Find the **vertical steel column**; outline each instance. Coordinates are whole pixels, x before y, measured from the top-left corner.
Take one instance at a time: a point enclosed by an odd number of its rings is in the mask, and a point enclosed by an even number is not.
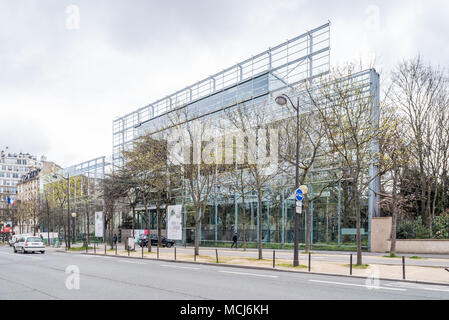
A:
[[[218,194],[217,195],[216,185],[215,188],[215,220],[214,227],[215,231],[214,236],[215,243],[217,243],[218,237],[218,198],[217,200]]]
[[[310,244],[312,247],[313,241],[313,234],[314,236],[313,230],[314,212],[314,201],[311,201],[310,206],[310,208],[309,208],[311,212],[310,217],[310,224],[309,222],[310,228]],[[312,199],[314,197],[313,186],[314,182],[313,169],[313,164],[312,162],[311,172],[311,176],[310,193]]]
[[[285,243],[285,204],[284,191],[284,187],[282,187],[281,196],[281,201],[282,219],[282,229],[281,233],[282,245],[286,244]]]
[[[341,244],[341,180],[339,180],[338,187],[338,207],[337,211],[338,219],[338,240],[338,246],[342,245]]]
[[[238,211],[237,198],[237,194],[238,193],[234,192],[234,203],[235,215],[234,228],[234,232],[238,232]]]
[[[371,144],[370,149],[371,158],[370,169],[369,169],[371,181],[369,185],[368,215],[368,250],[371,250],[371,221],[372,217],[379,217],[379,202],[380,180],[378,176],[378,167],[374,164],[378,161],[379,147],[379,143],[377,139],[374,139]],[[378,128],[380,113],[380,101],[379,74],[373,69],[371,69],[370,74],[371,96],[372,94],[372,124],[373,130],[377,130]]]
[[[256,241],[260,240],[259,239],[259,216],[261,213],[261,208],[259,208],[259,203],[257,200],[257,209],[256,214],[257,212],[256,221],[256,226],[257,232],[256,230],[257,239]],[[258,191],[256,191],[257,195],[258,198]]]

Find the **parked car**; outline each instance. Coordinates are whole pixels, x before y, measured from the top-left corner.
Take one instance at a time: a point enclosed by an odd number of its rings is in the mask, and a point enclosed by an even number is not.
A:
[[[43,255],[45,252],[45,246],[42,239],[40,237],[32,236],[23,236],[23,235],[18,238],[14,244],[13,249],[16,254],[19,250],[23,253],[31,252],[33,253],[38,251],[42,253]]]
[[[161,237],[162,246],[169,248],[173,246],[175,242],[174,240],[171,240],[164,237]],[[142,246],[147,246],[148,242],[148,235],[142,235],[139,240],[139,244],[142,248]],[[158,236],[156,235],[151,235],[151,245],[153,246],[157,246],[158,242]]]

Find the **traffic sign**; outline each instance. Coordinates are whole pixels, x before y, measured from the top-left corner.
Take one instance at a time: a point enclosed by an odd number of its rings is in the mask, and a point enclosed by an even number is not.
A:
[[[304,197],[303,191],[299,188],[298,188],[295,193],[296,200],[298,201],[302,201]]]

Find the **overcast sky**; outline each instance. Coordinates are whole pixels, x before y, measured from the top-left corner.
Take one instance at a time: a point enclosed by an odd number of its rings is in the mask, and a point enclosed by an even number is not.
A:
[[[366,62],[375,60],[375,67],[381,74],[381,81],[398,61],[420,54],[435,65],[447,66],[449,54],[449,0],[435,1],[363,1],[205,0],[138,1],[114,0],[79,1],[49,0],[0,0],[0,149],[8,148],[14,152],[27,152],[42,155],[64,167],[112,153],[112,120],[134,110],[299,34],[331,21],[331,66],[361,59]]]

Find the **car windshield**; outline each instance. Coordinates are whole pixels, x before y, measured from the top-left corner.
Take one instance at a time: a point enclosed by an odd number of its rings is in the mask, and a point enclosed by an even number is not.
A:
[[[26,241],[33,242],[42,242],[42,239],[38,237],[30,237],[26,239],[28,240]]]

